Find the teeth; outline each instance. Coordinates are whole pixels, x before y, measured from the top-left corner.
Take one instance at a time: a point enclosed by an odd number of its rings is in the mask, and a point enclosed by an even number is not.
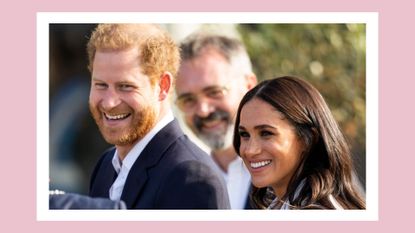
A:
[[[130,114],[128,113],[124,114],[114,115],[113,116],[109,115],[106,113],[105,114],[106,118],[110,120],[117,120],[125,118]]]
[[[267,161],[254,162],[256,163],[252,162],[251,161],[250,166],[253,168],[258,168],[263,167],[271,163],[271,160],[265,160]]]

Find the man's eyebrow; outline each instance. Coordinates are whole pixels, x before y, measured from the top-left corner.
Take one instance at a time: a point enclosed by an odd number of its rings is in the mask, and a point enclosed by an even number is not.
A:
[[[222,89],[226,89],[226,87],[225,86],[217,85],[213,85],[205,87],[200,91],[203,92],[210,91],[210,90],[219,88]],[[194,93],[190,92],[187,92],[183,93],[177,96],[177,99],[181,99],[182,98],[191,96],[195,95]]]
[[[95,81],[103,81],[101,80],[100,79],[96,77],[92,77],[92,80]]]
[[[189,92],[185,93],[183,93],[178,96],[177,95],[177,99],[182,99],[183,98],[192,96],[193,94]]]
[[[202,89],[202,91],[206,91],[212,89],[220,88],[221,89],[226,87],[219,85],[210,85],[212,86],[208,86]]]

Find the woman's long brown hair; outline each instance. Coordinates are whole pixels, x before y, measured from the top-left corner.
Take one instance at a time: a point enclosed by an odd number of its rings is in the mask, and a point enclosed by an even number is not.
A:
[[[326,103],[324,99],[316,88],[300,78],[286,76],[264,81],[248,92],[242,99],[237,112],[233,145],[239,155],[240,139],[238,131],[241,110],[246,103],[255,98],[261,99],[286,116],[295,128],[298,136],[304,143],[306,147],[301,159],[301,163],[291,179],[284,196],[279,198],[283,201],[288,200],[293,209],[335,209],[329,198],[331,194],[344,209],[365,209],[365,202],[357,190],[352,180],[353,166],[350,150],[345,138]],[[266,208],[269,204],[266,188],[259,188],[253,187],[251,197],[253,204],[258,208]],[[298,196],[294,196],[296,189],[304,179],[305,183]]]

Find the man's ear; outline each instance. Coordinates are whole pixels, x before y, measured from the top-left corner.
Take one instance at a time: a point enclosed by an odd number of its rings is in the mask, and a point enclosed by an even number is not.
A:
[[[171,73],[166,71],[161,76],[159,82],[159,101],[162,101],[166,99],[169,93],[170,89],[172,85],[173,78]]]
[[[257,79],[255,74],[253,73],[250,74],[245,76],[247,88],[249,90],[256,86],[257,84]]]

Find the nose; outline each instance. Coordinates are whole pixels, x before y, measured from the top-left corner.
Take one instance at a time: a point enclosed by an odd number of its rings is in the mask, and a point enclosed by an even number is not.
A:
[[[120,104],[121,102],[120,98],[118,94],[115,90],[111,90],[109,87],[103,94],[101,102],[101,106],[103,109],[104,110],[110,110],[114,108]]]
[[[196,115],[202,118],[209,116],[209,114],[213,112],[214,110],[214,106],[213,106],[209,103],[210,102],[204,99],[205,98],[200,98],[197,103],[195,107],[195,111]]]
[[[261,147],[259,143],[254,139],[251,138],[247,141],[242,141],[241,143],[241,147],[240,151],[242,156],[247,158],[251,158],[261,153]]]

